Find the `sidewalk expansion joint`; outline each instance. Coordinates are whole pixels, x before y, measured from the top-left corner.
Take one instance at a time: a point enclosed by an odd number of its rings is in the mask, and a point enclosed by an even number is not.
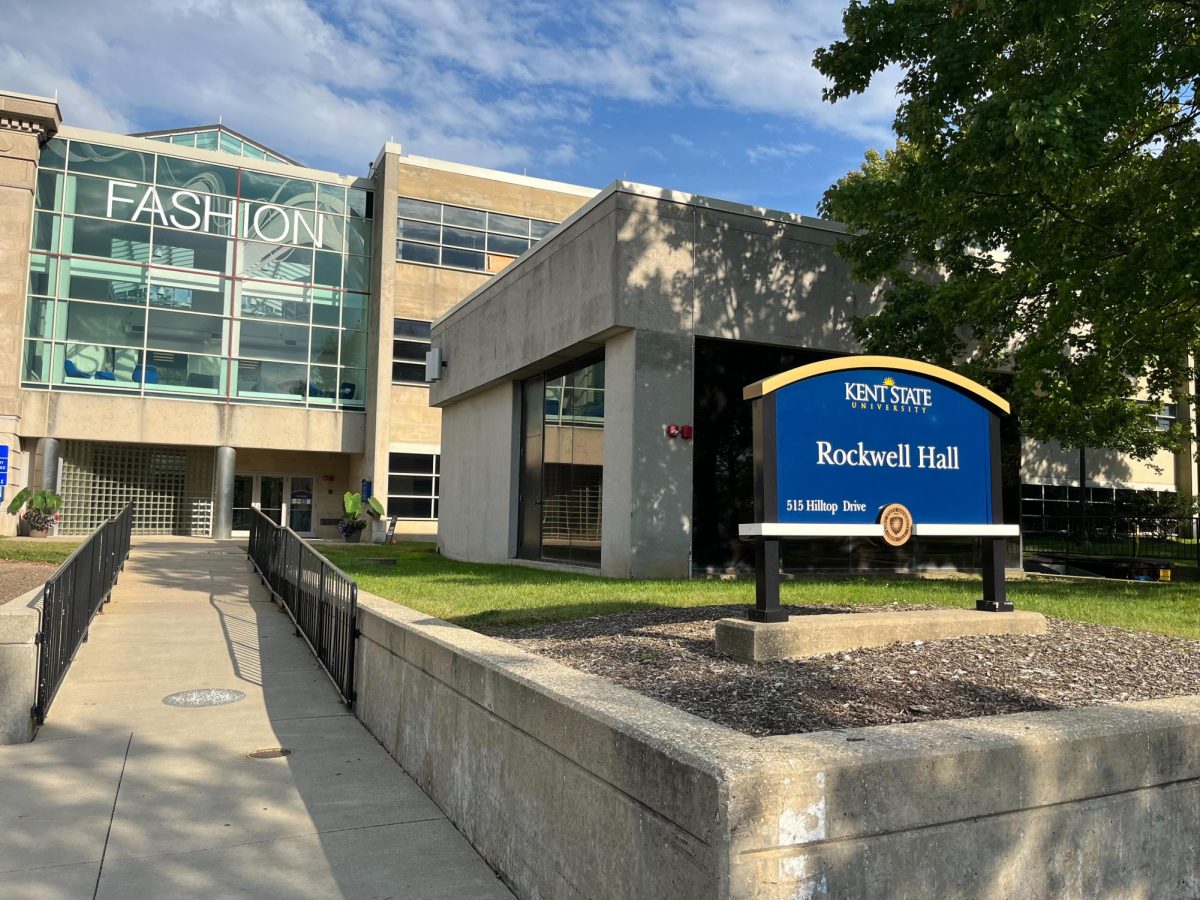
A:
[[[110,838],[122,782],[129,755],[133,734],[130,733],[115,791],[113,805],[103,847],[101,853],[93,895],[93,900],[97,897],[103,870],[104,862]]]

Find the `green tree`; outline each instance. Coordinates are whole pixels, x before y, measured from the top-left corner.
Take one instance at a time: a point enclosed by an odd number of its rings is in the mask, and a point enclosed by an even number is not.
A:
[[[890,65],[901,69],[895,147],[881,155],[873,151],[824,195],[822,213],[845,223],[855,235],[840,248],[857,278],[887,283],[882,312],[857,322],[858,337],[869,350],[921,357],[983,379],[1000,368],[1013,371],[1007,390],[1027,434],[1073,446],[1109,446],[1144,458],[1159,448],[1178,449],[1182,429],[1157,432],[1133,397],[1143,380],[1153,399],[1184,399],[1194,376],[1190,355],[1200,343],[1200,144],[1197,86],[1200,69],[1200,0],[953,0],[853,0],[844,14],[845,39],[817,51],[814,65],[832,81],[824,96],[831,103],[860,91]]]

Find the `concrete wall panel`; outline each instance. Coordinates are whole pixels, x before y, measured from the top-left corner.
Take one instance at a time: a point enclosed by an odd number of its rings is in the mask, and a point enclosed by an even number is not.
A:
[[[603,508],[602,573],[613,577],[686,577],[691,540],[692,488],[692,442],[666,436],[667,424],[691,424],[693,401],[691,336],[639,330],[616,336],[606,344],[605,462]]]
[[[363,453],[365,414],[357,412],[131,397],[61,391],[26,391],[21,394],[21,435],[29,437],[51,437],[108,442],[125,442],[274,449],[302,449],[318,452]]]
[[[441,444],[441,411],[428,406],[429,389],[425,387],[393,384],[390,388],[390,411],[388,443],[413,442],[437,446]]]
[[[519,426],[516,403],[516,386],[505,381],[456,405],[443,412],[439,546],[448,556],[483,561],[505,561],[515,553],[515,513],[518,488],[517,430]]]

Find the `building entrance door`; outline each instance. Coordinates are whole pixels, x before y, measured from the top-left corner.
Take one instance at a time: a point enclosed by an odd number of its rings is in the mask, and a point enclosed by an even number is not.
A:
[[[248,535],[252,509],[256,508],[277,524],[285,525],[302,536],[312,536],[314,532],[314,476],[299,476],[239,474],[234,476],[233,533],[240,536]]]
[[[232,513],[232,532],[239,534],[248,534],[254,501],[254,475],[234,475],[234,483]]]
[[[294,476],[289,479],[289,488],[288,523],[290,528],[299,534],[312,534],[313,498],[313,479],[309,477],[300,477]]]
[[[258,501],[259,507],[264,514],[277,524],[284,524],[283,518],[284,476],[259,476],[259,496]]]

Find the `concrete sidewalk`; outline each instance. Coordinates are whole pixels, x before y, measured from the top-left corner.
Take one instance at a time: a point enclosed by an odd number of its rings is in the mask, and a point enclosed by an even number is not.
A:
[[[251,573],[243,550],[237,544],[183,539],[138,539],[110,603],[95,621],[34,744],[0,747],[0,894],[5,898],[313,897],[318,898],[504,898],[512,896],[453,826],[345,708],[309,650]],[[239,702],[208,708],[178,708],[162,703],[169,693],[200,688],[234,689],[247,695]],[[288,747],[293,755],[271,759],[248,758],[254,749]]]

